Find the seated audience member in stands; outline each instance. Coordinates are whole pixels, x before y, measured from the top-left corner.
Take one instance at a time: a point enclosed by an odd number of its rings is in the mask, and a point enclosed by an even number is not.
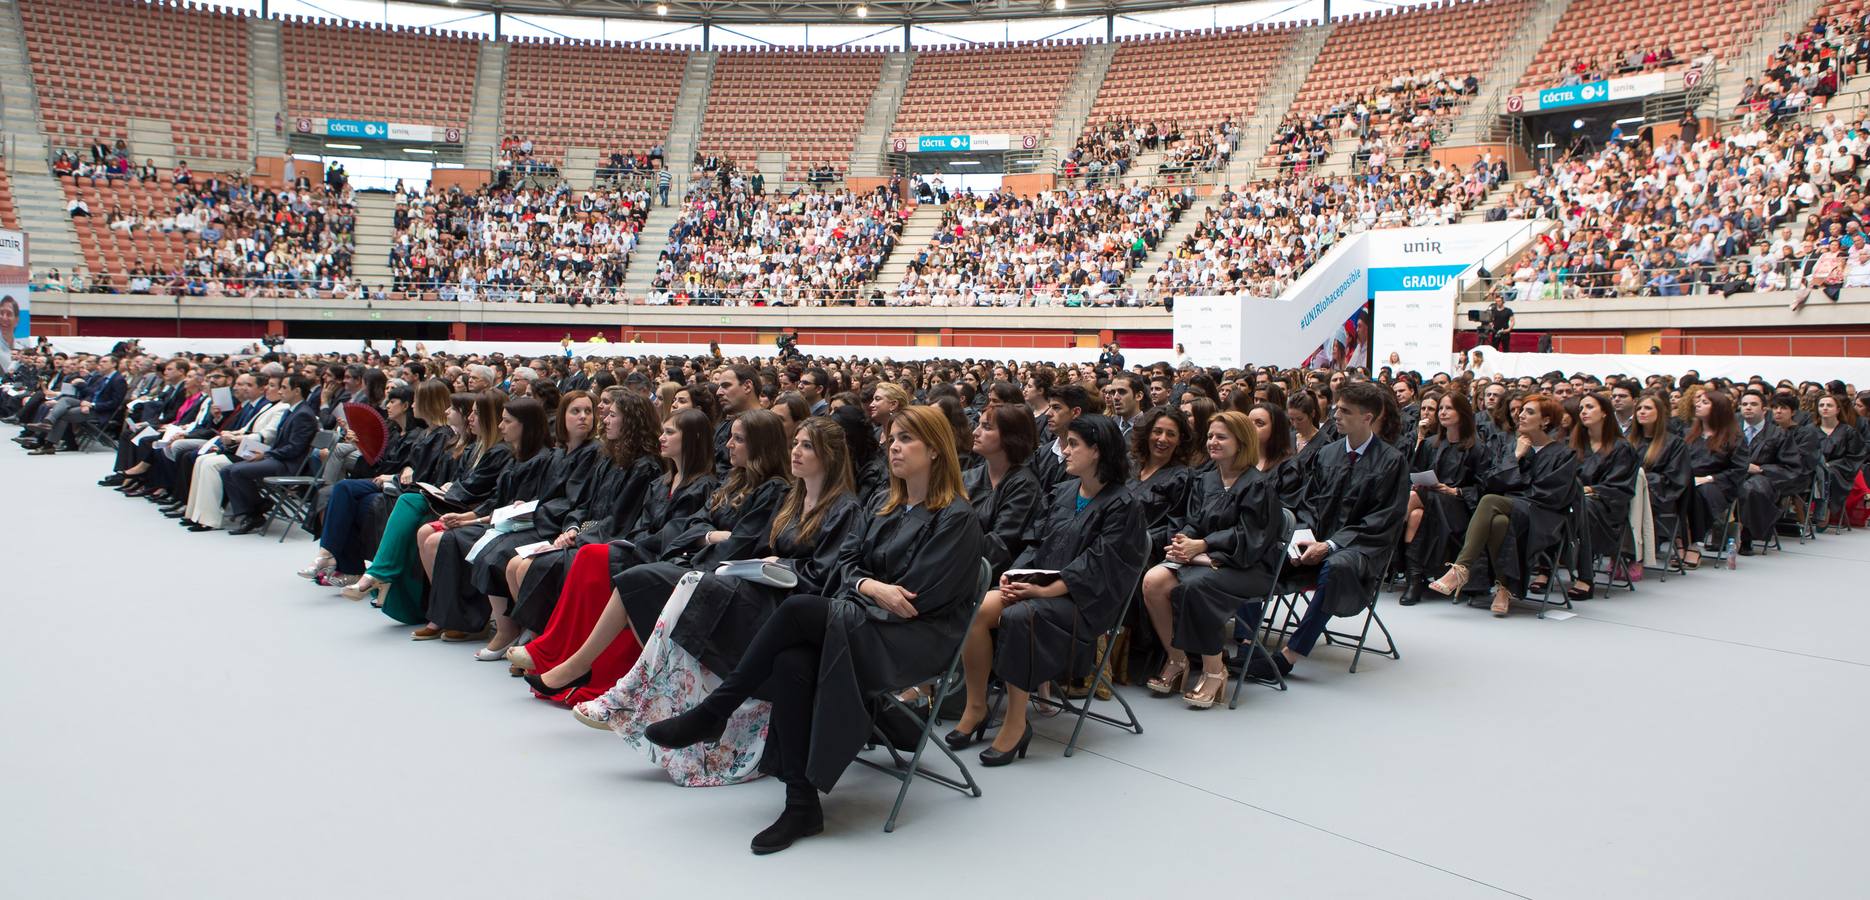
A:
[[[1574,499],[1578,468],[1577,454],[1567,442],[1554,437],[1566,414],[1561,403],[1550,395],[1536,394],[1527,398],[1519,410],[1515,445],[1486,474],[1481,485],[1486,493],[1480,499],[1455,562],[1430,588],[1446,596],[1456,596],[1478,568],[1491,576],[1492,597],[1491,610],[1496,617],[1507,616],[1514,596],[1525,594],[1534,558],[1555,542]]]

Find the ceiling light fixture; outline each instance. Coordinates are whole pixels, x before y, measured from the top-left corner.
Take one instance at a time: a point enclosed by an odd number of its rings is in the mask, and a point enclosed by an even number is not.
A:
[[[859,18],[867,18],[868,13],[868,9],[866,5],[858,5],[855,11],[855,15]]]

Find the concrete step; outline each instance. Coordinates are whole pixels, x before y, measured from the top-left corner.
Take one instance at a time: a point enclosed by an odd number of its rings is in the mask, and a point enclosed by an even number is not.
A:
[[[353,261],[353,275],[367,285],[388,285],[392,279],[387,257],[394,242],[394,215],[396,204],[394,195],[375,191],[354,193],[354,202],[356,213],[355,243]]]
[[[877,276],[866,289],[865,294],[871,287],[893,293],[901,283],[911,261],[930,244],[932,238],[939,226],[946,208],[942,205],[935,203],[919,205],[905,223],[903,235],[877,271]]]

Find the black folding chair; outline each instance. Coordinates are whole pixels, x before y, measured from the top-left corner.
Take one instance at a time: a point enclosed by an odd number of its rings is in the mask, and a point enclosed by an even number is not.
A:
[[[1334,631],[1327,625],[1322,637],[1327,645],[1355,648],[1349,672],[1354,674],[1357,670],[1362,654],[1366,652],[1399,660],[1400,655],[1392,636],[1376,611],[1376,605],[1382,594],[1384,578],[1378,577],[1363,605],[1364,618],[1359,632]],[[1300,620],[1297,604],[1301,598],[1310,604],[1313,598],[1313,588],[1286,584],[1286,590],[1276,596],[1274,602],[1278,607],[1278,625],[1273,625],[1274,617],[1270,615],[1265,632],[1269,639],[1276,634],[1284,641],[1295,631]],[[1380,630],[1385,640],[1385,648],[1379,649],[1367,645],[1372,624]],[[1391,545],[1377,571],[1386,574],[1395,552],[1393,535]]]
[[[1630,573],[1640,557],[1632,544],[1630,522],[1627,514],[1621,521],[1614,540],[1611,551],[1608,555],[1594,552],[1593,559],[1582,561],[1591,569],[1591,582],[1594,587],[1601,586],[1607,590],[1621,588],[1634,592],[1636,588]],[[1610,564],[1600,569],[1598,565],[1598,559],[1609,558]],[[1617,571],[1621,564],[1624,573],[1620,577]],[[1626,546],[1631,548],[1626,562]],[[1584,527],[1591,527],[1587,521]]]
[[[315,492],[323,481],[317,473],[323,461],[319,456],[319,450],[331,451],[338,444],[338,435],[335,431],[321,430],[314,437],[310,451],[302,461],[298,474],[265,477],[258,488],[261,498],[270,505],[266,520],[259,532],[263,536],[274,522],[283,520],[286,524],[277,542],[282,542],[295,525],[303,525],[312,510]]]
[[[1230,710],[1236,708],[1242,692],[1249,681],[1271,687],[1279,691],[1288,690],[1285,679],[1272,658],[1272,653],[1261,640],[1260,636],[1274,610],[1287,555],[1286,551],[1296,527],[1296,518],[1290,510],[1282,509],[1282,530],[1280,538],[1280,550],[1269,589],[1261,604],[1260,621],[1254,623],[1250,630],[1245,652],[1239,659],[1240,670],[1228,705]],[[1273,673],[1271,679],[1255,679],[1248,676],[1255,658],[1263,658],[1267,664],[1267,669]]]
[[[1543,619],[1548,610],[1556,609],[1571,610],[1572,603],[1567,593],[1561,590],[1555,603],[1551,598],[1553,586],[1558,580],[1558,571],[1561,566],[1566,569],[1568,580],[1580,580],[1573,561],[1571,526],[1577,511],[1575,506],[1566,516],[1554,541],[1531,556],[1528,586],[1523,601],[1538,605],[1537,618]],[[1539,590],[1533,590],[1532,579],[1543,569],[1546,577]]]
[[[1674,510],[1663,512],[1656,516],[1655,523],[1657,532],[1656,551],[1661,560],[1659,580],[1665,582],[1671,573],[1685,575],[1689,571],[1684,564],[1683,532],[1689,519],[1688,505],[1693,500],[1691,492],[1685,490],[1680,496]],[[1668,553],[1664,556],[1662,547],[1668,545]]]
[[[892,759],[889,765],[859,756],[856,762],[895,778],[902,782],[883,831],[892,833],[910,786],[917,776],[977,798],[983,793],[967,767],[944,741],[933,739],[939,709],[955,682],[966,637],[965,633],[956,643],[950,662],[937,686],[926,717],[898,698],[902,686],[878,694],[877,698],[884,706],[923,723],[913,753],[906,758],[876,724],[872,725],[873,744],[884,748]],[[960,778],[928,770],[921,765],[923,754],[932,745],[949,758],[960,772]],[[992,566],[983,558],[977,588],[971,601],[975,615],[992,581]]]
[[[115,445],[117,433],[121,431],[121,418],[106,421],[88,416],[74,424],[74,441],[80,453],[89,453],[94,445],[103,449],[111,449]]]
[[[1072,756],[1086,720],[1091,719],[1139,735],[1144,731],[1134,710],[1106,675],[1106,667],[1125,629],[1125,621],[1137,593],[1132,591],[1119,610],[1113,625],[1103,635],[1103,650],[1096,655],[1090,689],[1082,699],[1081,705],[1074,705],[1066,691],[1057,690],[1058,698],[1040,696],[1035,693],[1029,698],[1033,703],[1057,709],[1075,716],[1076,722],[1063,754],[1067,757]],[[1122,707],[1124,718],[1119,719],[1091,710],[1090,705],[1096,699],[1097,689],[1101,685],[1109,689],[1113,699]],[[1141,559],[1148,561],[1151,549],[1148,534],[1146,529],[1143,535],[1144,550]],[[1139,570],[1131,580],[1140,580],[1142,574]]]

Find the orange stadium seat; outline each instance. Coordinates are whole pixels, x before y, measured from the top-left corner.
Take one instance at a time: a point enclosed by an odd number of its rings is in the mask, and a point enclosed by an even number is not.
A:
[[[988,45],[958,49],[931,49],[918,51],[892,132],[899,134],[996,133],[1048,135],[1062,94],[1078,67],[1084,48],[1082,41],[1025,45]]]
[[[884,53],[772,48],[763,50],[722,52],[716,62],[699,149],[702,153],[720,155],[750,167],[761,151],[789,152],[786,180],[801,181],[812,166],[827,165],[845,172],[871,98],[880,80]]]
[[[1261,90],[1290,47],[1298,28],[1235,29],[1194,35],[1166,34],[1120,40],[1088,121],[1094,123],[1123,118],[1190,124],[1214,124],[1231,116],[1237,123],[1254,114]]]
[[[1573,0],[1523,76],[1518,89],[1534,91],[1561,83],[1565,67],[1579,61],[1599,62],[1614,54],[1620,55],[1632,49],[1671,48],[1679,66],[1699,54],[1704,44],[1723,62],[1735,56],[1752,42],[1767,18],[1781,5],[1778,0]]]
[[[340,25],[288,19],[281,23],[282,59],[287,115],[391,121],[442,127],[466,127],[470,121],[479,56],[479,38],[408,29],[356,24]]]
[[[508,135],[532,139],[536,158],[561,162],[568,147],[585,146],[604,152],[619,151],[640,153],[669,136],[687,57],[687,50],[587,43],[569,44],[520,39],[510,44],[506,61],[504,129]]]

